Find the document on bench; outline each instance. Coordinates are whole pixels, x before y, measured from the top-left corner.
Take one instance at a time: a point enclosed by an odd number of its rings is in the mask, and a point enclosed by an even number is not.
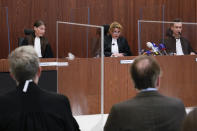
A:
[[[120,64],[132,64],[134,61],[135,60],[120,60]]]
[[[40,66],[68,66],[68,62],[40,62]]]

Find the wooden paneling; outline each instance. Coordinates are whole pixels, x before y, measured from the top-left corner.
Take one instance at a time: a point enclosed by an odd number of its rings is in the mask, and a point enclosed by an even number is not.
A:
[[[71,101],[73,112],[73,113],[77,115],[84,114],[92,114],[99,113],[100,111],[100,70],[101,72],[100,65],[100,61],[97,59],[77,59],[73,61],[68,61],[70,66],[66,67],[62,67],[58,69],[58,74],[59,78],[58,79],[59,87],[59,92],[63,94],[68,96]]]
[[[191,0],[189,1],[184,1],[180,2],[180,11],[181,15],[180,13],[181,16],[180,17],[184,20],[182,21],[191,22],[196,22],[196,0]],[[197,29],[197,24],[195,25],[183,25],[183,34],[191,43],[193,48],[197,51],[196,48],[197,50],[197,43],[196,45],[197,37],[196,39],[197,31],[196,33]]]
[[[9,45],[10,47],[8,40],[8,34],[7,19],[7,15],[8,11],[7,13],[8,9],[5,7],[1,7],[0,5],[0,36],[1,34],[0,39],[0,44],[1,42],[0,46],[1,44],[0,53],[0,58],[7,58],[7,56],[9,53]]]
[[[188,22],[196,22],[196,8],[197,4],[195,0],[156,0],[93,0],[95,1],[89,0],[78,1],[76,0],[41,0],[19,0],[15,1],[11,0],[1,0],[0,6],[7,6],[9,11],[9,18],[11,49],[12,50],[18,46],[18,37],[23,36],[23,32],[24,28],[32,28],[33,22],[38,19],[42,19],[46,24],[47,28],[46,32],[46,36],[49,40],[55,55],[56,53],[56,20],[67,21],[71,21],[88,24],[87,23],[99,25],[108,24],[115,20],[121,23],[124,27],[123,34],[128,40],[130,46],[133,53],[137,56],[138,42],[138,29],[137,20],[141,19],[156,20],[162,20],[162,6],[165,5],[165,20],[171,21],[175,18],[179,17]],[[190,28],[193,30],[189,33],[185,33],[186,37],[190,40],[193,47],[197,50],[196,37],[195,39],[196,34],[195,29]],[[0,31],[0,35],[1,39],[8,33]],[[147,39],[154,41],[150,35],[146,35]],[[0,56],[5,58],[5,54],[2,52],[0,52]],[[62,45],[60,52],[64,52],[64,45]],[[89,8],[89,22],[87,18],[88,14],[86,12]],[[148,31],[153,33],[154,28],[153,28]],[[160,31],[155,31],[159,34],[160,34]],[[155,36],[155,40],[160,38],[156,37]],[[80,42],[80,39],[75,39]],[[77,46],[73,48],[78,49]],[[146,31],[145,34],[149,34]],[[3,48],[7,48],[5,47],[2,45]],[[2,23],[0,26],[3,26]],[[190,34],[194,34],[190,36]]]
[[[77,115],[88,114],[94,114],[100,113],[100,106],[101,102],[100,95],[101,70],[100,61],[102,59],[96,58],[78,58],[74,60],[58,59],[58,61],[64,61],[68,62],[70,66],[57,68],[55,67],[46,67],[42,70],[52,70],[57,69],[58,73],[58,92],[68,96],[70,100],[72,108],[73,114]],[[196,95],[197,89],[196,87],[197,83],[196,79],[197,77],[197,62],[195,61],[196,57],[194,56],[158,56],[154,58],[156,58],[160,65],[162,70],[161,83],[159,90],[161,93],[168,96],[180,98],[184,102],[185,106],[197,106],[197,99]],[[112,105],[131,98],[137,94],[130,76],[129,70],[131,65],[129,64],[120,64],[120,60],[125,59],[131,60],[136,57],[125,57],[123,58],[105,58],[104,62],[104,112],[108,114],[112,106]],[[8,72],[8,64],[6,58],[5,60],[1,59],[0,62],[0,72]],[[56,59],[43,59],[40,61],[57,61]]]
[[[195,18],[196,14],[196,0],[191,0],[187,1],[181,1],[180,4],[179,13],[180,11],[180,17],[184,20],[182,21],[192,22],[196,22],[196,16]]]
[[[126,64],[121,65],[120,63],[120,59],[112,58],[105,58],[104,75],[104,85],[105,89],[104,94],[104,102],[105,104],[104,109],[105,113],[109,112],[111,108],[113,102],[114,103],[115,103],[126,100],[128,97],[128,85],[127,81],[129,80],[128,69],[128,65]],[[110,88],[105,88],[108,87]]]
[[[163,4],[165,7],[165,20],[167,21],[171,21],[175,18],[180,18],[180,2],[186,1],[187,3],[187,0],[172,0],[174,1],[170,0],[164,0],[163,3]]]
[[[197,83],[195,74],[197,70],[197,63],[195,60],[196,57],[194,56],[172,56],[174,57],[169,56],[163,57],[159,56],[161,57],[156,57],[161,66],[162,72],[161,82],[160,91],[161,92],[166,95],[170,96],[174,96],[182,99],[185,104],[185,106],[194,106],[197,104],[192,100],[196,100],[197,99],[192,96],[195,96],[195,92],[197,91],[196,87]]]

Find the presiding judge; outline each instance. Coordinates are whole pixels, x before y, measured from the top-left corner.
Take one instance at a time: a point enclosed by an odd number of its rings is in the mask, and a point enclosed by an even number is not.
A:
[[[116,57],[131,56],[132,54],[130,50],[130,48],[127,41],[124,37],[121,36],[122,26],[117,22],[113,22],[110,26],[109,31],[109,35],[105,36],[104,41],[104,55],[107,57]]]

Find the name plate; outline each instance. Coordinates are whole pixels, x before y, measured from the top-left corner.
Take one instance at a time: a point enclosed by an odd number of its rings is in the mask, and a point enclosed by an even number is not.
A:
[[[42,62],[41,61],[40,66],[68,66],[68,62]]]
[[[120,60],[120,64],[132,64],[134,61],[135,60]]]

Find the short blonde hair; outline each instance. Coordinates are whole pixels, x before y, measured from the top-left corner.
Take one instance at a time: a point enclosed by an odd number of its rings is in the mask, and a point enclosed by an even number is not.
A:
[[[109,32],[113,32],[115,28],[121,29],[120,30],[121,32],[123,28],[121,24],[115,21],[114,22],[110,24]]]
[[[16,81],[20,83],[30,79],[34,79],[39,68],[39,58],[33,46],[28,45],[30,46],[22,46],[17,48],[13,51],[11,53],[8,57],[9,67],[11,73],[14,77]]]

